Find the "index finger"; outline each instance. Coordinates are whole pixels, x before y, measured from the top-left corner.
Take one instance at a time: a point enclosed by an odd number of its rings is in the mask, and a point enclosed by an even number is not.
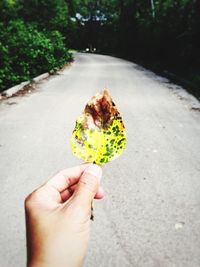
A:
[[[90,164],[84,164],[82,165],[81,165],[66,169],[61,171],[52,177],[45,185],[51,186],[52,187],[58,191],[60,193],[67,189],[68,188],[72,185],[78,182],[78,181],[80,177],[84,171],[89,165]]]

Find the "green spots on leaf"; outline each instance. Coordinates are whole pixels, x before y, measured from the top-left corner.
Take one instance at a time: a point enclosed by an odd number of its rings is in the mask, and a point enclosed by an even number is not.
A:
[[[90,113],[84,113],[77,119],[75,128],[72,134],[71,141],[72,151],[77,157],[82,159],[86,162],[94,162],[100,165],[104,164],[118,157],[123,151],[126,145],[126,133],[122,119],[119,112],[116,109],[115,112],[112,116],[110,121],[105,126],[94,121]]]

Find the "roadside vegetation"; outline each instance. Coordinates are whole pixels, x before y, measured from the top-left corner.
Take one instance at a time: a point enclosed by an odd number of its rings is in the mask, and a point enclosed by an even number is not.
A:
[[[4,0],[0,2],[0,91],[24,81],[28,80],[42,73],[50,71],[54,71],[61,67],[72,59],[72,55],[68,49],[66,37],[62,33],[67,25],[67,7],[64,1],[21,1],[6,1]]]
[[[1,0],[0,5],[0,85],[1,90],[20,81],[28,79],[42,72],[57,68],[72,59],[68,48],[93,52],[97,52],[116,55],[145,65],[156,70],[171,72],[189,81],[196,87],[200,87],[200,40],[200,1],[196,0],[117,0],[39,0]]]

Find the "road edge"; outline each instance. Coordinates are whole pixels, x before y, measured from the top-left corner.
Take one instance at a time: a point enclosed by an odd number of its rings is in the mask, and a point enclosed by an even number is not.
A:
[[[0,100],[9,98],[16,95],[17,94],[21,91],[24,91],[33,86],[33,85],[38,83],[48,78],[51,74],[47,72],[42,74],[38,76],[37,76],[31,80],[22,82],[19,84],[5,90],[0,94]]]

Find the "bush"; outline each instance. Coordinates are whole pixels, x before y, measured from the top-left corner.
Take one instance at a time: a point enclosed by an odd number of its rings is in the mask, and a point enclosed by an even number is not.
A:
[[[53,45],[53,55],[55,59],[57,59],[55,63],[55,67],[58,68],[66,63],[66,61],[71,61],[72,59],[72,55],[73,54],[69,53],[68,49],[66,49],[65,43],[66,43],[65,39],[59,31],[50,31],[52,32],[47,32],[46,35],[50,40]],[[63,55],[63,54],[65,54],[64,58]]]
[[[65,45],[63,36],[57,31],[47,32],[40,32],[33,24],[25,24],[22,20],[10,21],[7,25],[0,23],[0,59],[1,57],[0,66],[0,89],[1,91],[9,87],[25,80],[28,80],[44,72],[59,68],[72,58]]]

